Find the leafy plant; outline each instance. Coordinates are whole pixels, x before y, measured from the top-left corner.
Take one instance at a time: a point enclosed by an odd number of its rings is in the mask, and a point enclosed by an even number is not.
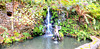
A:
[[[58,22],[58,14],[56,10],[52,10],[53,15],[52,15],[51,19],[51,23],[59,23]],[[56,25],[57,25],[58,24],[56,24]]]
[[[64,33],[65,35],[67,33],[74,34],[75,30],[74,26],[75,28],[75,24],[73,20],[71,19],[69,19],[67,20],[62,23],[59,24],[62,26],[60,31]]]
[[[86,40],[87,37],[88,39],[90,35],[86,32],[81,30],[80,31],[76,31],[75,34],[76,34],[78,38],[78,42],[79,41],[82,39]]]
[[[83,16],[85,19],[88,25],[89,23],[89,22],[87,18],[88,17],[92,19],[93,19],[93,22],[94,26],[96,22],[95,18],[94,18],[88,14],[91,12],[85,11],[80,9],[79,5],[77,5],[76,8],[76,10],[79,16],[79,22],[80,20],[80,16]]]
[[[96,1],[96,3],[89,4],[87,7],[91,13],[91,16],[92,14],[94,18],[99,19],[100,19],[100,9],[99,11],[100,7],[100,3],[99,5]]]
[[[6,43],[12,43],[11,39],[9,38],[5,38],[4,41]]]
[[[5,30],[3,34],[2,33],[3,38],[6,38],[8,36],[5,34],[9,34],[7,33],[8,29],[6,27],[0,26],[0,28],[3,28]]]
[[[61,35],[61,37],[65,37],[64,36],[63,32],[59,32],[59,35]]]
[[[19,37],[20,35],[21,34],[15,31],[14,34],[14,36]]]
[[[43,33],[42,29],[43,31],[43,25],[38,26],[40,27],[34,27],[33,33],[34,35],[32,36],[40,35],[44,34]]]
[[[32,36],[28,33],[24,33],[26,32],[22,33],[25,37],[30,37]]]

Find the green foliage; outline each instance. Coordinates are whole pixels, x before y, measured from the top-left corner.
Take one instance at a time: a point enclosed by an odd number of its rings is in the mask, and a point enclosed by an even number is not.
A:
[[[32,36],[28,33],[24,33],[26,32],[22,33],[25,37],[30,37]]]
[[[34,35],[32,36],[40,35],[44,34],[43,33],[42,29],[43,31],[43,25],[38,26],[40,27],[34,27],[33,33]]]
[[[82,39],[86,40],[86,38],[89,38],[89,34],[87,32],[80,30],[79,31],[77,30],[76,29],[75,33],[78,38],[78,42],[79,41]]]
[[[61,35],[61,37],[65,37],[64,36],[63,32],[59,32],[59,35]]]
[[[65,32],[63,33],[67,33],[74,34],[75,30],[74,28],[76,24],[75,23],[72,19],[67,19],[67,20],[59,24],[62,26],[62,27],[60,31]]]
[[[100,4],[98,3],[91,3],[93,4],[89,4],[87,7],[88,10],[89,8],[89,10],[93,16],[94,17],[97,19],[100,19],[100,9],[99,11],[100,7]]]
[[[19,37],[20,35],[21,34],[15,31],[14,34],[14,36]]]
[[[90,27],[88,25],[85,24],[85,25],[80,24],[80,26],[78,25],[76,20],[68,19],[65,21],[61,23],[60,23],[61,29],[60,32],[63,32],[63,34],[66,34],[66,35],[71,35],[71,36],[77,37],[78,41],[82,40],[83,39],[86,40],[86,38],[89,38],[90,35],[94,35],[96,32],[95,32],[93,30],[91,31]],[[94,34],[93,34],[94,33]]]
[[[95,30],[99,30],[100,28],[100,23],[97,19],[96,24],[95,26],[94,24]]]
[[[12,43],[11,39],[9,38],[5,38],[4,41],[6,43]]]
[[[15,42],[15,36],[11,36],[10,38],[14,40],[11,41]]]
[[[56,10],[52,10],[53,15],[52,15],[51,19],[51,23],[57,23],[58,21],[58,14]]]
[[[33,36],[40,35],[41,35],[44,33],[42,32],[43,28],[43,23],[41,23],[45,21],[43,19],[46,17],[47,13],[47,9],[49,5],[51,9],[50,9],[52,12],[51,22],[49,23],[54,23],[55,26],[55,24],[59,25],[58,22],[58,20],[62,20],[64,17],[66,20],[64,20],[60,22],[61,30],[60,29],[59,34],[63,37],[64,35],[62,34],[69,34],[73,36],[78,37],[78,41],[82,39],[86,40],[87,37],[88,39],[90,35],[99,35],[100,37],[100,33],[98,33],[100,29],[100,12],[99,8],[100,10],[100,5],[99,3],[87,3],[88,2],[86,1],[82,1],[76,0],[78,1],[74,0],[73,1],[69,0],[59,0],[61,1],[57,0],[56,1],[52,0],[46,0],[48,1],[42,0],[33,0],[35,1],[29,0],[21,0],[22,3],[20,4],[24,4],[24,2],[27,3],[24,8],[20,8],[20,7],[16,9],[16,11],[14,13],[14,20],[19,22],[17,23],[20,25],[27,25],[29,26],[34,25],[33,30]],[[5,43],[12,43],[12,39],[14,41],[19,41],[21,39],[26,39],[27,37],[31,37],[31,35],[30,34],[25,32],[21,34],[15,31],[14,34],[15,35],[10,37],[12,38],[8,38],[9,33],[6,32],[8,31],[7,28],[0,26],[1,28],[5,29],[5,33],[2,35],[5,39]],[[77,21],[80,15],[83,18],[81,19],[85,19],[85,20],[88,24],[88,25],[84,22],[77,23],[76,19]],[[69,18],[67,19],[66,18],[67,14],[68,11]],[[75,13],[77,15],[73,15],[74,11],[75,12],[78,11],[79,12]],[[21,38],[17,38],[22,35],[23,35],[25,36]],[[79,5],[78,10],[76,10],[76,6],[78,5],[78,7]],[[82,4],[86,2],[88,5],[83,5],[85,4]],[[11,0],[7,0],[7,2],[11,2]],[[89,21],[93,22],[94,23],[90,23]],[[90,13],[85,13],[88,11]],[[94,25],[89,25],[91,24],[96,24]],[[2,0],[4,1],[6,0]],[[4,2],[3,4],[5,4]],[[31,7],[30,5],[31,3]],[[61,18],[62,16],[63,18]]]

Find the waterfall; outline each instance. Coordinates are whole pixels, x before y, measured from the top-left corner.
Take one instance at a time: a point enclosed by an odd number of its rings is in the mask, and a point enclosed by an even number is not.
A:
[[[48,7],[48,11],[46,19],[46,25],[47,31],[46,29],[46,34],[50,34],[48,35],[50,36],[54,35],[52,33],[52,24],[50,22],[50,16],[51,18],[50,11],[50,7]]]

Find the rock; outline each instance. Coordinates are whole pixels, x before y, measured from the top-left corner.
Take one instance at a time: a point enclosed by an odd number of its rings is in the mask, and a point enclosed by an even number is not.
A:
[[[54,39],[54,37],[50,38],[53,39]]]
[[[100,43],[98,47],[97,49],[100,49]]]
[[[100,43],[98,47],[97,49],[100,49]],[[100,37],[98,36],[96,37],[100,39]]]
[[[8,11],[13,12],[13,3],[6,3],[7,12]]]
[[[59,40],[62,41],[63,39],[63,37],[60,37]]]
[[[100,49],[100,39],[98,39],[98,38],[94,36],[90,36],[90,37],[92,40],[92,42],[84,44],[74,49],[98,49],[96,48]]]
[[[57,36],[54,35],[51,39],[55,41],[62,41],[63,39],[63,37]]]

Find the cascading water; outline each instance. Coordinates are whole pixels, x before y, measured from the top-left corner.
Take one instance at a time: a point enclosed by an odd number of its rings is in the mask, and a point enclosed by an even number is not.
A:
[[[52,24],[50,22],[50,16],[51,18],[50,11],[50,7],[48,7],[48,11],[46,19],[46,27],[47,29],[46,34],[48,34],[48,36],[52,36],[53,35],[52,32]]]

